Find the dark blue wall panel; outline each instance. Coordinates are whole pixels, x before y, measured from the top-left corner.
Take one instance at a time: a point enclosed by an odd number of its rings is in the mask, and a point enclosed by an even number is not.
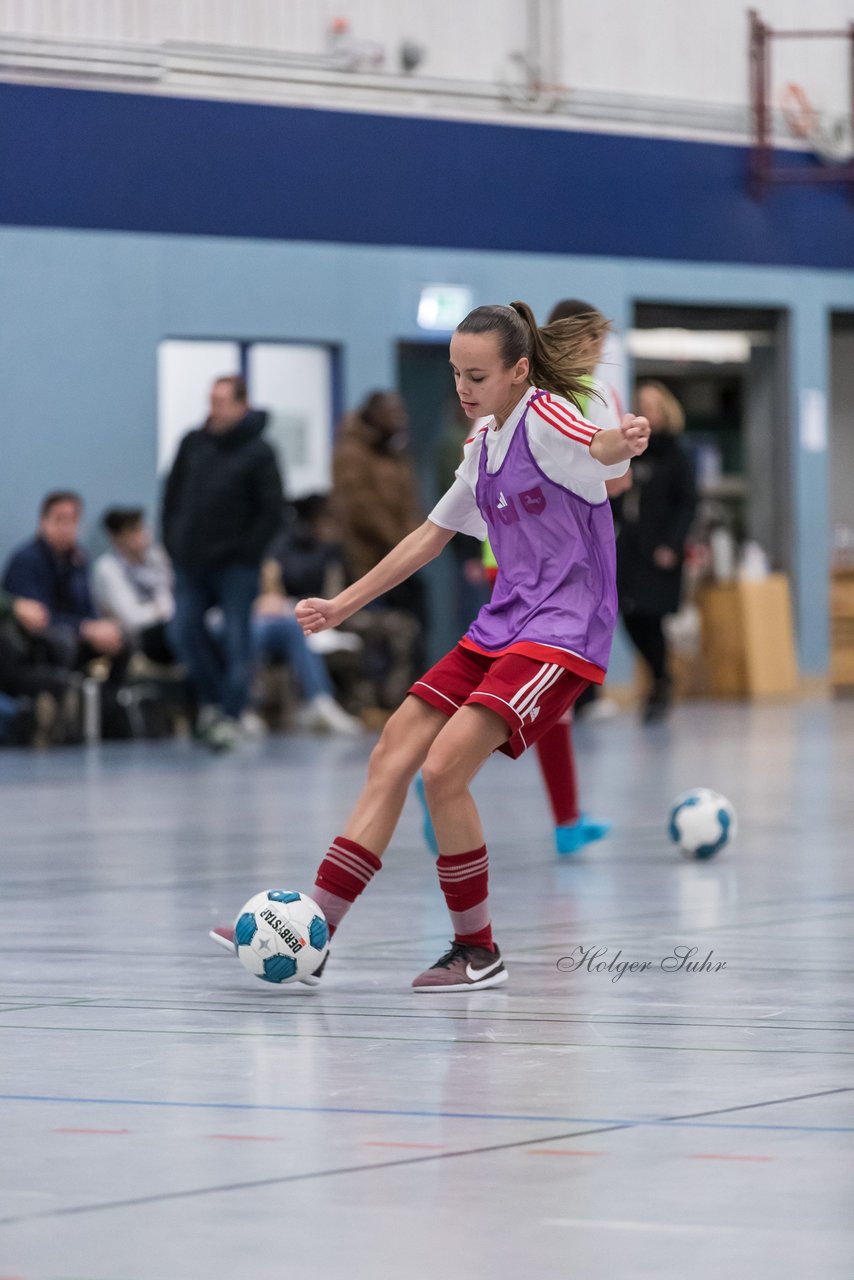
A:
[[[854,268],[854,205],[841,187],[789,187],[773,190],[762,204],[746,194],[744,148],[702,143],[208,101],[11,85],[0,85],[0,222],[9,224],[329,241],[628,256],[649,258]],[[788,163],[811,164],[808,158],[788,157]]]

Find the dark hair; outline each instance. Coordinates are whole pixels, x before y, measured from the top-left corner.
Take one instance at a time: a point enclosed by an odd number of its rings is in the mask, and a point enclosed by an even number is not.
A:
[[[246,404],[248,400],[248,391],[246,379],[241,375],[225,375],[215,379],[214,385],[228,384],[231,388],[233,398],[237,403]]]
[[[358,415],[369,423],[374,423],[376,414],[381,411],[384,402],[390,398],[399,399],[399,393],[392,389],[374,390],[368,394],[357,411]]]
[[[102,525],[109,534],[116,536],[124,532],[138,527],[143,522],[145,513],[143,508],[126,508],[114,507],[107,510],[102,517]]]
[[[581,353],[591,339],[596,340],[607,332],[610,323],[599,314],[587,312],[568,319],[561,319],[543,328],[538,327],[530,307],[524,302],[516,301],[507,306],[489,305],[476,308],[457,326],[457,332],[476,334],[495,333],[498,339],[501,358],[507,369],[523,357],[530,361],[530,380],[536,386],[570,400],[576,404],[598,394],[590,385],[586,362]]]
[[[574,318],[581,315],[602,318],[602,314],[594,305],[578,299],[563,299],[554,304],[546,322],[547,326],[561,320]]]
[[[65,490],[67,491],[53,491],[46,495],[41,503],[40,512],[40,518],[44,518],[57,505],[68,502],[75,504],[80,513],[83,509],[84,505],[83,500],[80,495],[73,491]]]
[[[296,517],[300,520],[310,524],[323,515],[330,507],[330,495],[326,493],[311,493],[300,498],[293,500],[291,504]]]

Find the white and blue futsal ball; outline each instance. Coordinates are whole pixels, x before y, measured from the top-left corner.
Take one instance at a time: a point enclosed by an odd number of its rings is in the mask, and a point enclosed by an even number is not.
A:
[[[235,923],[235,943],[238,956],[247,971],[262,980],[277,984],[299,981],[315,972],[327,954],[329,938],[328,924],[320,907],[308,896],[295,891],[269,890],[255,895],[244,905]]]
[[[695,859],[709,859],[716,855],[736,834],[736,816],[733,807],[725,797],[708,788],[696,788],[679,796],[672,805],[668,826],[670,837],[679,847],[685,857]]]

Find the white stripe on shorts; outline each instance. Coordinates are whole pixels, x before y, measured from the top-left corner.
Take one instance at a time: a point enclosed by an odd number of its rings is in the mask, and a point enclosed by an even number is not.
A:
[[[509,705],[515,708],[516,702],[536,683],[540,680],[547,671],[552,669],[553,664],[543,663],[538,672],[515,693],[511,699]]]
[[[541,697],[560,679],[564,669],[558,665],[551,665],[548,672],[528,694],[519,702],[515,703],[514,708],[522,718],[536,705]]]

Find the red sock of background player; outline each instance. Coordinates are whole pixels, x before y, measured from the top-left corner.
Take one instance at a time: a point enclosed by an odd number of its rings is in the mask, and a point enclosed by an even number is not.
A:
[[[356,842],[340,835],[333,841],[318,870],[315,885],[311,896],[324,913],[332,937],[345,914],[382,866],[380,859]]]
[[[466,945],[479,946],[494,950],[488,902],[488,857],[486,847],[482,846],[474,850],[456,855],[439,855],[437,865],[440,886],[445,897],[454,930],[454,941]]]
[[[535,744],[542,775],[548,794],[555,826],[569,825],[576,822],[580,816],[578,804],[577,779],[570,723],[561,721],[548,730]]]

